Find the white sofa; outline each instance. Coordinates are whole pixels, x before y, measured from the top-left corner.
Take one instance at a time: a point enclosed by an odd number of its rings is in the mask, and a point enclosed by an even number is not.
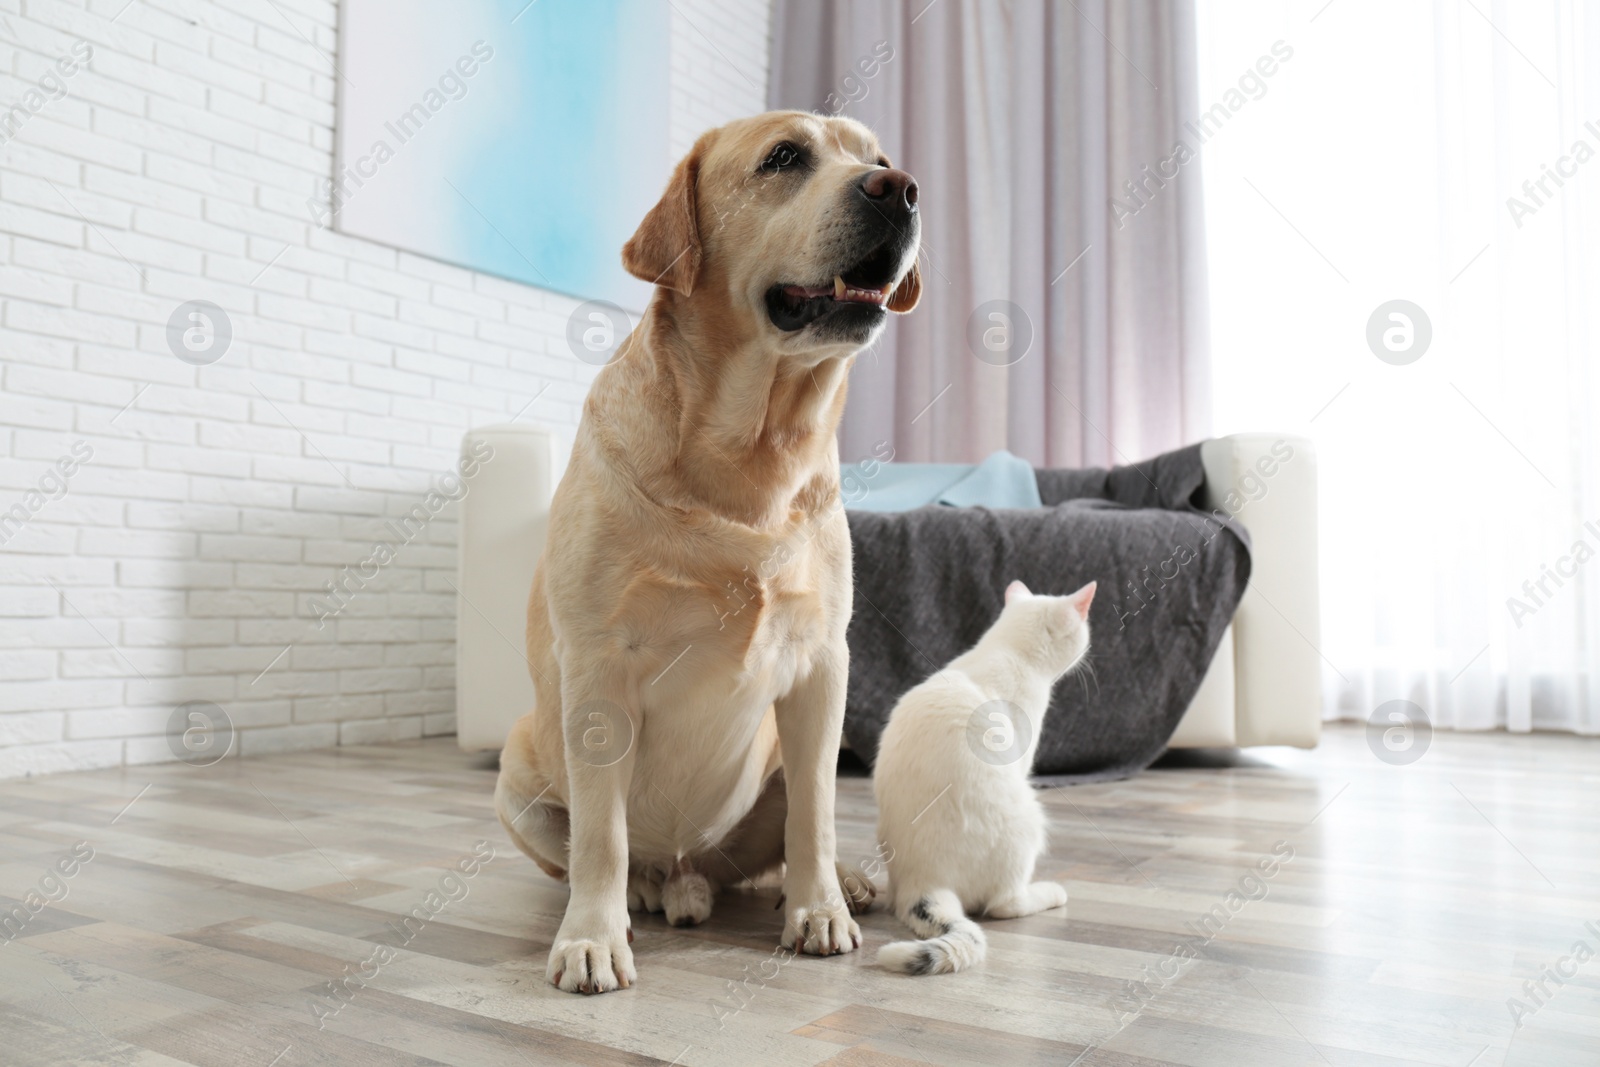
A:
[[[1316,746],[1322,722],[1318,622],[1317,489],[1316,458],[1310,441],[1285,434],[1243,434],[1214,439],[1202,446],[1207,507],[1233,514],[1249,531],[1253,542],[1251,583],[1198,692],[1172,739],[1172,747]],[[486,443],[495,451],[472,480],[462,503],[457,604],[457,724],[459,745],[466,751],[499,750],[514,720],[532,706],[533,690],[523,651],[526,601],[534,567],[545,540],[548,508],[565,456],[557,435],[533,425],[503,424],[470,431],[463,440],[463,452]]]

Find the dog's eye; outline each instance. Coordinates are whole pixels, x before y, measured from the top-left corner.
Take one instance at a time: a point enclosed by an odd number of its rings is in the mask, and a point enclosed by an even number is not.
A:
[[[876,161],[875,165],[882,168],[889,168],[891,165],[889,160],[885,157],[880,156]]]
[[[785,142],[775,146],[761,165],[760,169],[765,172],[776,172],[794,165],[800,161],[800,155],[798,149],[792,144]]]

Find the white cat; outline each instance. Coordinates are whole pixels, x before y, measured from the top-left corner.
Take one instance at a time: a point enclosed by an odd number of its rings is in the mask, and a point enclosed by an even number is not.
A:
[[[1034,596],[1020,580],[1007,587],[1003,612],[974,648],[904,695],[895,707],[882,736],[874,774],[880,848],[887,849],[891,908],[923,940],[889,943],[879,951],[877,962],[892,970],[915,974],[953,972],[983,961],[986,937],[968,913],[1011,919],[1066,904],[1067,889],[1055,882],[1032,882],[1035,865],[1046,844],[1045,813],[1028,779],[1054,682],[1081,660],[1089,645],[1088,611],[1097,585],[1092,582],[1068,596]]]

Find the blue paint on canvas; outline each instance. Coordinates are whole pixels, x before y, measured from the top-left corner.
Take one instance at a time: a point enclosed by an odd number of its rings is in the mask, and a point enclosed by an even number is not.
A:
[[[669,6],[652,0],[495,0],[446,5],[425,0],[346,0],[340,143],[341,161],[358,160],[374,140],[394,142],[393,158],[339,207],[339,228],[493,274],[588,299],[603,298],[633,309],[643,308],[650,288],[621,271],[620,248],[662,191],[668,174]],[[444,101],[409,140],[399,143],[394,117],[441,95]],[[471,77],[459,76],[458,60],[483,53]],[[444,71],[452,92],[426,96]]]

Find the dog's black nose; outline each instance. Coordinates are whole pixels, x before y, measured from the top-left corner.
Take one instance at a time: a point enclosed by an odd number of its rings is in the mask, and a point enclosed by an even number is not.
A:
[[[908,212],[915,212],[918,196],[918,189],[915,179],[905,171],[889,168],[880,168],[869,171],[860,184],[860,189],[867,198],[876,203],[901,208]]]

